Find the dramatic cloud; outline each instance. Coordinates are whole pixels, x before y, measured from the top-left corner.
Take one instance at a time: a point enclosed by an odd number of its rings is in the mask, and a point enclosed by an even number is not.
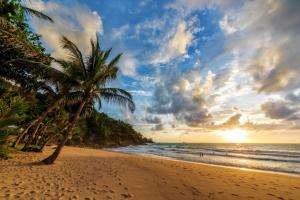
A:
[[[155,125],[151,130],[154,131],[162,131],[164,128],[163,124],[159,124]]]
[[[263,104],[262,105],[261,107],[262,109],[269,118],[274,119],[287,119],[293,116],[298,110],[299,109],[294,109],[288,106],[288,103],[283,101],[280,101],[276,102],[267,102]]]
[[[46,44],[52,51],[52,55],[56,58],[66,58],[66,53],[61,47],[61,43],[60,43],[62,35],[66,36],[72,41],[77,44],[82,51],[88,53],[90,50],[90,40],[95,39],[96,33],[103,34],[102,22],[101,18],[96,11],[92,11],[87,7],[81,4],[75,2],[71,4],[65,5],[55,1],[49,1],[45,2],[40,0],[32,0],[30,6],[33,8],[43,12],[53,18],[54,22],[53,24],[34,18],[33,17],[32,26],[37,32],[42,35],[42,39]]]
[[[177,120],[182,121],[191,126],[195,126],[203,123],[207,123],[212,117],[208,110],[208,106],[212,103],[213,99],[208,93],[212,85],[213,75],[210,71],[208,74],[205,81],[200,81],[200,74],[195,71],[191,71],[190,73],[182,74],[170,74],[157,83],[154,93],[153,105],[148,107],[148,112],[152,113],[161,114],[172,114]]]
[[[147,123],[156,124],[160,124],[161,123],[161,119],[159,117],[155,116],[147,116],[145,119],[145,120]]]
[[[226,128],[234,128],[239,126],[240,125],[240,121],[239,121],[242,115],[239,113],[236,114],[232,116],[225,122],[221,125],[221,127]]]
[[[295,104],[299,104],[300,102],[300,91],[298,90],[294,93],[290,93],[286,95],[286,99],[295,105]]]
[[[244,65],[249,64],[248,70],[254,79],[255,88],[258,92],[271,93],[278,92],[284,90],[290,90],[294,89],[298,86],[300,81],[295,75],[300,72],[300,66],[299,68],[300,58],[298,55],[300,42],[300,14],[298,10],[300,7],[300,2],[296,0],[272,0],[268,1],[245,1],[239,11],[231,10],[227,13],[220,23],[226,24],[225,33],[228,27],[241,35],[238,39],[228,41],[227,46],[235,52],[238,52],[240,58],[244,57],[246,61]],[[225,18],[229,19],[224,23]]]

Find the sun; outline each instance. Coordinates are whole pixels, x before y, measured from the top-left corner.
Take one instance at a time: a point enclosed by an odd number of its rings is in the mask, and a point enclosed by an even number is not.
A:
[[[234,129],[230,130],[227,130],[223,132],[224,136],[226,141],[236,143],[242,143],[247,141],[247,136],[248,132],[244,130],[238,129]]]

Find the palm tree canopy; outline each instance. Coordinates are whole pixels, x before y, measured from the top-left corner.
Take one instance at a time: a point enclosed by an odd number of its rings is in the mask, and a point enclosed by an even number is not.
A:
[[[62,47],[68,51],[68,55],[67,60],[56,60],[66,72],[71,77],[76,80],[80,83],[80,87],[75,88],[77,92],[72,94],[74,99],[83,99],[87,94],[102,107],[101,99],[109,103],[115,103],[128,108],[132,113],[135,109],[135,105],[132,98],[131,94],[124,90],[119,88],[112,88],[106,87],[109,83],[117,78],[118,69],[117,65],[122,55],[123,54],[119,54],[115,57],[109,62],[107,61],[111,53],[111,49],[105,51],[100,48],[99,38],[95,41],[91,40],[91,54],[84,58],[78,47],[71,41],[68,38],[64,37],[61,39]]]

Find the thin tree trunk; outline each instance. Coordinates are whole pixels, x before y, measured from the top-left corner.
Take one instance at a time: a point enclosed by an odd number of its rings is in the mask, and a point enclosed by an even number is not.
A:
[[[67,142],[69,136],[68,132],[66,132],[63,137],[63,138],[58,145],[53,153],[47,158],[42,161],[43,163],[48,164],[53,164],[54,162],[57,158],[66,142]]]
[[[29,137],[25,144],[25,145],[22,150],[23,151],[28,151],[30,144],[31,146],[32,141],[34,138],[40,127],[40,126],[46,117],[47,117],[48,113],[52,112],[58,105],[62,97],[59,98],[43,113],[42,114],[36,121],[34,125],[35,125],[35,128],[33,132]]]
[[[22,132],[17,138],[13,144],[12,147],[17,147],[17,146],[24,137],[25,135],[29,130],[33,125],[34,127],[34,125],[37,121],[38,120],[33,120]]]
[[[40,162],[42,162],[46,164],[53,164],[55,160],[56,160],[60,153],[63,147],[67,141],[69,136],[70,135],[71,135],[73,129],[76,123],[79,118],[82,111],[85,105],[89,99],[90,98],[87,98],[82,101],[73,118],[69,124],[69,125],[65,133],[63,138],[58,145],[55,150],[50,156],[45,159]]]
[[[60,134],[62,132],[63,132],[67,129],[69,124],[68,124],[62,129],[63,130],[56,134],[54,134],[45,139],[41,145],[40,146],[40,151],[42,151],[46,144],[50,141],[56,136]]]
[[[50,136],[47,138],[43,140],[45,141],[40,142],[39,145],[40,146],[39,151],[42,152],[47,143],[53,139],[51,138],[53,138],[57,135],[59,134],[54,134]]]
[[[40,139],[42,139],[46,132],[48,127],[46,126],[44,126],[44,127],[40,129],[40,130],[33,139],[32,142],[32,144],[37,145],[38,144]]]

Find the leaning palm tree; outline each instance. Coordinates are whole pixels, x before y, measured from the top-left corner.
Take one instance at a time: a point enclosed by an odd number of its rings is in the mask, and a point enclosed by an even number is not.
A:
[[[38,131],[40,126],[47,117],[47,115],[60,106],[64,105],[68,103],[72,100],[74,89],[81,84],[64,72],[51,67],[48,67],[41,63],[35,62],[34,65],[42,70],[42,68],[47,76],[42,77],[48,85],[43,82],[38,89],[46,90],[52,97],[53,100],[44,112],[38,117],[29,123],[27,126],[17,138],[13,145],[15,148],[22,139],[28,132],[32,128],[34,127],[33,131],[30,135],[27,142],[22,150],[27,151],[30,144]],[[32,63],[32,61],[28,61]]]
[[[112,49],[106,51],[100,50],[99,39],[91,42],[91,54],[84,59],[81,52],[75,44],[65,37],[62,40],[63,48],[69,52],[69,56],[67,60],[56,60],[62,67],[72,78],[77,80],[80,84],[80,87],[77,87],[76,93],[73,92],[74,98],[78,99],[77,109],[76,112],[71,115],[69,122],[62,139],[59,143],[52,155],[42,161],[44,163],[51,164],[55,161],[72,132],[85,107],[91,103],[97,103],[101,106],[101,101],[103,100],[109,103],[115,103],[127,107],[132,112],[134,111],[135,107],[131,94],[124,90],[119,88],[114,88],[106,87],[109,83],[117,78],[118,67],[117,66],[122,54],[115,56],[108,64],[107,61]]]
[[[14,147],[16,147],[22,139],[28,132],[32,127],[34,127],[33,131],[29,136],[22,150],[27,152],[32,141],[35,137],[40,127],[43,122],[47,117],[47,115],[60,106],[62,106],[66,104],[69,104],[72,100],[73,95],[73,91],[70,90],[72,90],[78,86],[80,84],[66,74],[60,71],[53,68],[50,68],[48,71],[50,75],[50,79],[57,81],[56,86],[56,91],[52,91],[49,87],[49,91],[51,91],[53,97],[53,101],[52,102],[49,106],[38,118],[34,120],[30,123],[28,125],[22,132],[18,137],[14,144]]]

